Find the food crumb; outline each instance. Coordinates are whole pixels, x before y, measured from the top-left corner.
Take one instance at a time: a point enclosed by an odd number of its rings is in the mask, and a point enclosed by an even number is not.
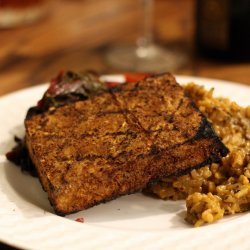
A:
[[[84,218],[82,217],[80,217],[74,220],[77,222],[84,223]]]

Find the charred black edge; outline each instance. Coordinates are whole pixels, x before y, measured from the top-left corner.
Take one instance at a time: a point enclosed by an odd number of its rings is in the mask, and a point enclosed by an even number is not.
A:
[[[199,128],[197,133],[193,138],[193,140],[196,140],[202,137],[207,138],[213,138],[216,144],[218,145],[220,154],[221,154],[221,157],[225,157],[229,152],[229,150],[224,144],[221,140],[220,138],[215,131],[213,127],[212,123],[209,122],[207,118],[199,109],[189,96],[184,92],[186,97],[187,96],[190,99],[191,103],[191,104],[196,111],[199,112],[202,118],[202,120]]]
[[[201,112],[192,99],[189,94],[185,91],[184,90],[184,95],[189,98],[190,101],[192,106],[195,110],[201,114],[202,119],[201,124],[196,135],[194,136],[193,140],[195,140],[201,138],[201,136],[207,138],[213,138],[215,142],[218,146],[219,147],[218,149],[221,156],[221,157],[225,157],[229,152],[229,149],[226,147],[217,134],[214,129],[212,123],[210,123],[205,115]],[[179,83],[178,84],[183,88]]]
[[[217,144],[219,148],[218,149],[222,157],[226,156],[229,152],[228,148],[224,145],[219,137],[214,130],[212,125],[202,113],[201,112],[202,118],[202,120],[199,128],[198,131],[194,137],[190,139],[191,142],[203,138],[208,138],[213,139],[216,144]]]
[[[34,107],[30,107],[27,112],[25,119],[26,120],[28,120],[32,118],[33,116],[38,115],[43,113],[45,111],[43,111],[37,106],[32,106]]]

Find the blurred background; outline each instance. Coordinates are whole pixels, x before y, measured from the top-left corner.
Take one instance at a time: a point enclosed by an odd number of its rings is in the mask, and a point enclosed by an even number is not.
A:
[[[143,9],[141,0],[18,0],[0,0],[0,95],[19,89],[49,81],[60,69],[83,70],[91,69],[101,73],[119,73],[125,70],[108,63],[106,55],[110,48],[117,44],[135,44],[142,35],[143,31]],[[178,51],[185,55],[186,61],[178,67],[171,69],[174,74],[190,75],[230,80],[250,84],[250,62],[249,49],[250,15],[249,0],[234,1],[228,0],[155,0],[153,9],[154,19],[153,26],[154,42],[173,51]],[[26,11],[25,20],[20,17],[22,11]],[[166,66],[166,71],[170,70]]]

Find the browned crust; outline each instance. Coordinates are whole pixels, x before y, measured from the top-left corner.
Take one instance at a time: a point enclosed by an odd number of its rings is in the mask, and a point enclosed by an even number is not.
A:
[[[151,77],[137,83],[126,84],[115,89],[110,93],[105,93],[88,100],[79,102],[62,107],[44,114],[35,116],[25,122],[26,128],[26,141],[31,158],[38,171],[41,182],[56,212],[62,215],[78,211],[117,197],[124,194],[129,194],[145,188],[146,186],[162,177],[174,174],[184,174],[194,168],[198,168],[206,164],[218,161],[229,152],[219,139],[206,119],[194,105],[190,99],[186,97],[182,88],[169,73],[155,77]]]

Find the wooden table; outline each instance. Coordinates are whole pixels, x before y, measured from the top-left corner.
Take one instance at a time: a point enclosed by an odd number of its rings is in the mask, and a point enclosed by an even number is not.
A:
[[[111,67],[106,63],[104,56],[105,49],[115,43],[127,42],[134,43],[139,33],[139,23],[141,12],[137,1],[133,0],[62,0],[52,5],[50,15],[43,20],[29,26],[12,29],[0,30],[0,95],[33,85],[46,82],[61,69],[70,69],[75,70],[94,69],[102,73],[110,73],[119,72],[119,70]],[[177,44],[184,45],[191,52],[194,30],[194,0],[157,0],[155,11],[155,31],[158,42],[164,45]],[[250,84],[250,63],[239,63],[211,61],[191,56],[187,64],[184,68],[175,71],[174,73],[224,79]]]
[[[140,32],[140,21],[141,12],[137,1],[133,0],[62,0],[57,2],[51,1],[55,5],[51,7],[51,11],[45,19],[29,26],[12,29],[0,29],[0,96],[19,89],[46,82],[61,69],[81,70],[88,69],[94,69],[101,73],[116,73],[121,71],[108,65],[105,60],[104,53],[108,47],[118,43],[134,43]],[[155,26],[156,40],[163,45],[181,44],[190,55],[188,63],[181,69],[175,71],[172,73],[223,79],[239,82],[250,85],[250,63],[218,62],[195,56],[193,48],[195,0],[157,0],[155,11]]]

